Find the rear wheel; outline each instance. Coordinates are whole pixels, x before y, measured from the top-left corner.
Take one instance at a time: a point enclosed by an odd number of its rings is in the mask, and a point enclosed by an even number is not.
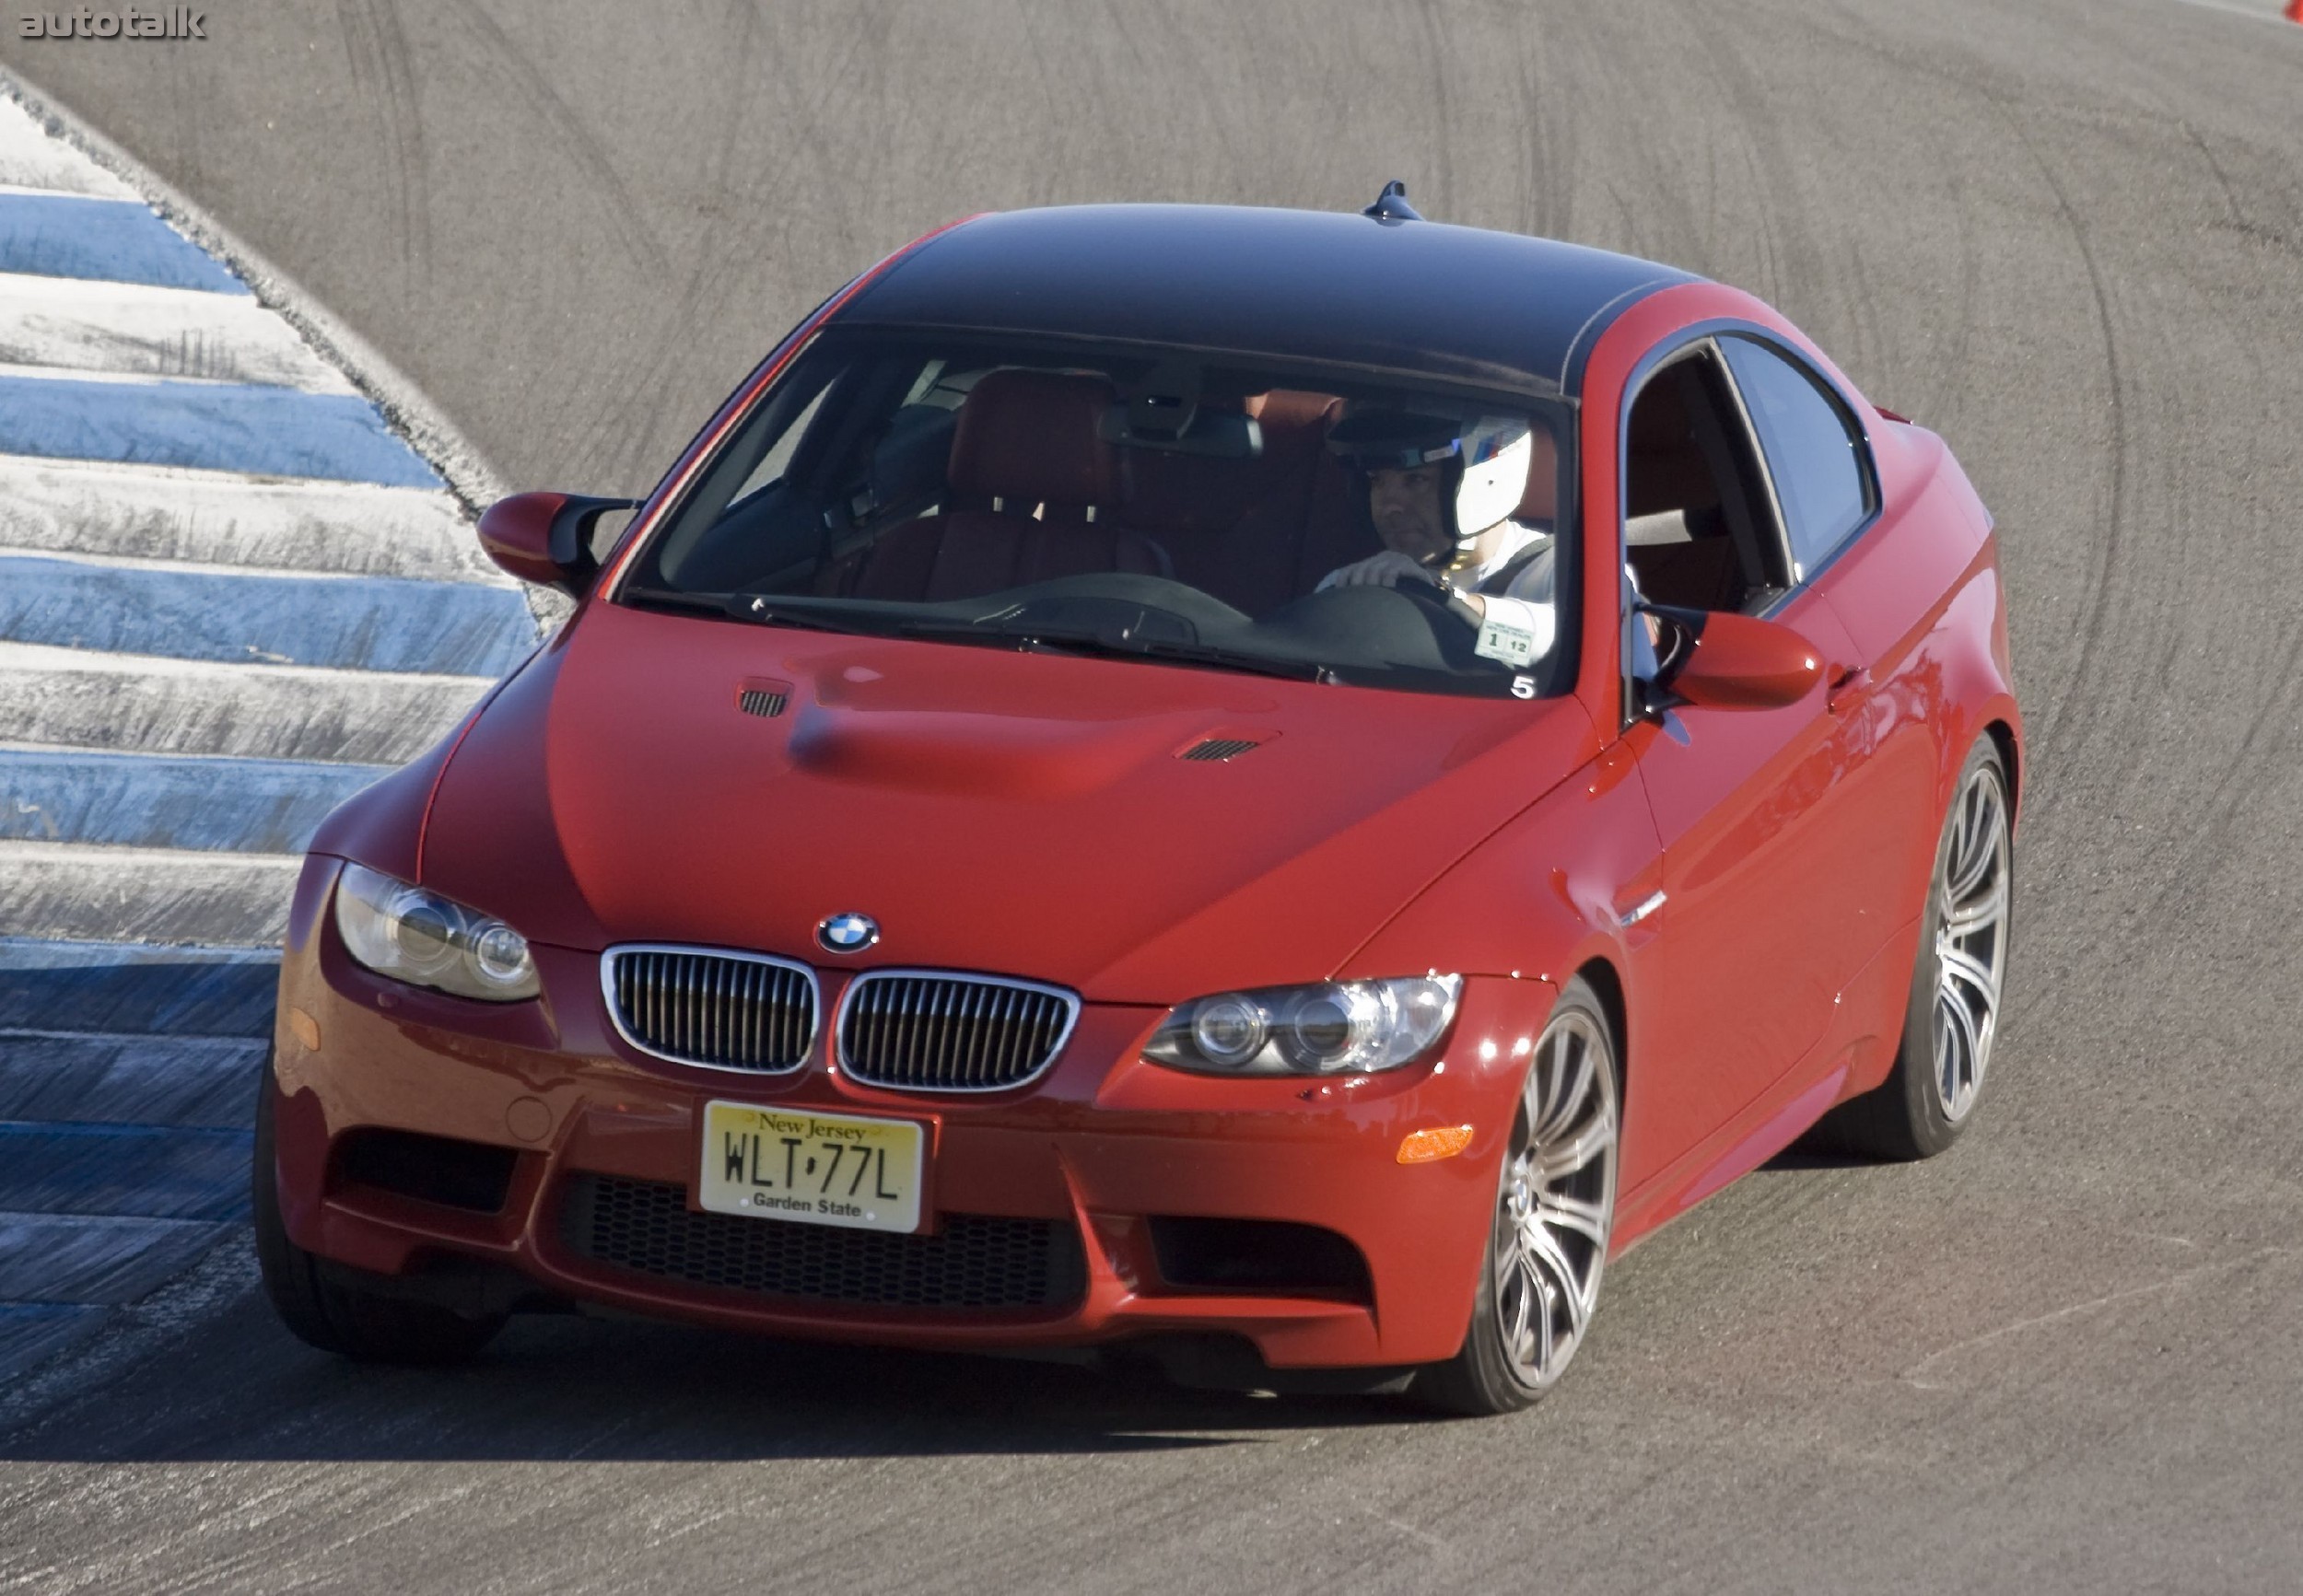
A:
[[[2001,1009],[2011,924],[2012,818],[2005,763],[1994,741],[1986,735],[1968,756],[1938,845],[1906,1017],[1895,1066],[1883,1086],[1838,1108],[1818,1126],[1817,1140],[1874,1157],[1906,1161],[1946,1150],[1972,1118],[1989,1068]]]
[[[256,1250],[265,1291],[280,1319],[293,1334],[311,1346],[362,1361],[420,1365],[453,1364],[477,1354],[502,1329],[505,1316],[467,1317],[440,1307],[360,1288],[357,1272],[325,1261],[298,1246],[286,1236],[278,1204],[274,1117],[275,1080],[269,1066],[263,1073],[256,1115],[251,1176],[251,1213]]]
[[[1435,1407],[1464,1415],[1495,1415],[1525,1408],[1541,1398],[1558,1380],[1585,1338],[1594,1311],[1613,1223],[1619,1133],[1619,1073],[1610,1027],[1596,996],[1580,978],[1568,986],[1537,1045],[1503,1164],[1486,1260],[1469,1329],[1456,1357],[1420,1371],[1414,1390]]]

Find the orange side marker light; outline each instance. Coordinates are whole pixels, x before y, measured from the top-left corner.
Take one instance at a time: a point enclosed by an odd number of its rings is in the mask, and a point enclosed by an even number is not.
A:
[[[288,1027],[299,1043],[308,1051],[318,1052],[321,1046],[321,1034],[316,1019],[299,1008],[290,1006],[287,1011]]]
[[[1473,1137],[1473,1126],[1464,1125],[1433,1127],[1412,1132],[1402,1140],[1396,1159],[1401,1164],[1416,1164],[1440,1160],[1458,1154],[1467,1147]]]

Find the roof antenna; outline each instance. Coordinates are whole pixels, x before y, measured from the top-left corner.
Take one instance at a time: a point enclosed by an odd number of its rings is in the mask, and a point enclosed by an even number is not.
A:
[[[1425,219],[1408,203],[1406,186],[1402,181],[1394,180],[1387,182],[1374,203],[1361,213],[1380,222],[1393,224]]]

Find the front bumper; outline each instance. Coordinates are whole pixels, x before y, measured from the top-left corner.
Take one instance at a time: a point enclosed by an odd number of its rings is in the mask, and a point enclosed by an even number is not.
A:
[[[1521,1078],[1554,993],[1540,980],[1469,979],[1442,1057],[1398,1072],[1342,1079],[1233,1080],[1188,1075],[1145,1063],[1138,1055],[1162,1011],[1089,1003],[1055,1068],[1017,1091],[961,1099],[864,1087],[827,1068],[825,1035],[805,1066],[783,1077],[698,1068],[649,1057],[614,1034],[600,991],[598,953],[536,946],[543,997],[511,1006],[476,1004],[380,980],[349,960],[323,913],[337,865],[314,857],[299,885],[275,1033],[276,1176],[287,1236],[306,1251],[366,1272],[418,1280],[443,1265],[501,1264],[554,1296],[611,1308],[779,1334],[953,1349],[1081,1346],[1174,1332],[1243,1335],[1272,1368],[1398,1366],[1451,1357],[1467,1327]],[[653,1204],[651,1223],[724,1249],[751,1241],[755,1225],[799,1232],[836,1267],[879,1234],[699,1214],[689,1196],[701,1159],[701,1105],[713,1099],[913,1119],[927,1128],[926,1254],[965,1243],[984,1220],[1037,1220],[1060,1257],[1046,1299],[993,1306],[923,1305],[853,1274],[831,1296],[749,1289],[731,1273],[602,1257],[594,1227],[603,1190]],[[1350,1243],[1365,1270],[1312,1286],[1177,1284],[1171,1220],[1241,1220],[1317,1227]],[[380,1128],[506,1149],[511,1176],[490,1211],[426,1200],[363,1180],[340,1154],[350,1134]],[[1397,1161],[1401,1140],[1415,1130],[1467,1124],[1475,1135],[1459,1156],[1411,1166]],[[824,970],[828,1013],[845,973]]]

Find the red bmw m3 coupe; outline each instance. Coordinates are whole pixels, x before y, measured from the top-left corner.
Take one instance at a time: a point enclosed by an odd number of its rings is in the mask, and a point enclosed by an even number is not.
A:
[[[298,887],[259,1120],[253,1212],[269,1295],[297,1335],[350,1357],[426,1362],[470,1355],[520,1310],[596,1306],[784,1335],[957,1349],[1133,1348],[1188,1380],[1402,1391],[1471,1414],[1521,1408],[1549,1390],[1589,1333],[1607,1258],[1806,1134],[1902,1159],[1940,1152],[1974,1119],[2001,1010],[2022,743],[1993,523],[1941,438],[1869,403],[1804,335],[1750,296],[1646,261],[1420,219],[1396,187],[1361,215],[1145,204],[987,215],[922,239],[851,282],[774,349],[613,540],[598,530],[613,501],[532,492],[494,506],[479,534],[499,565],[574,598],[575,613],[438,749],[339,809],[317,836]]]

